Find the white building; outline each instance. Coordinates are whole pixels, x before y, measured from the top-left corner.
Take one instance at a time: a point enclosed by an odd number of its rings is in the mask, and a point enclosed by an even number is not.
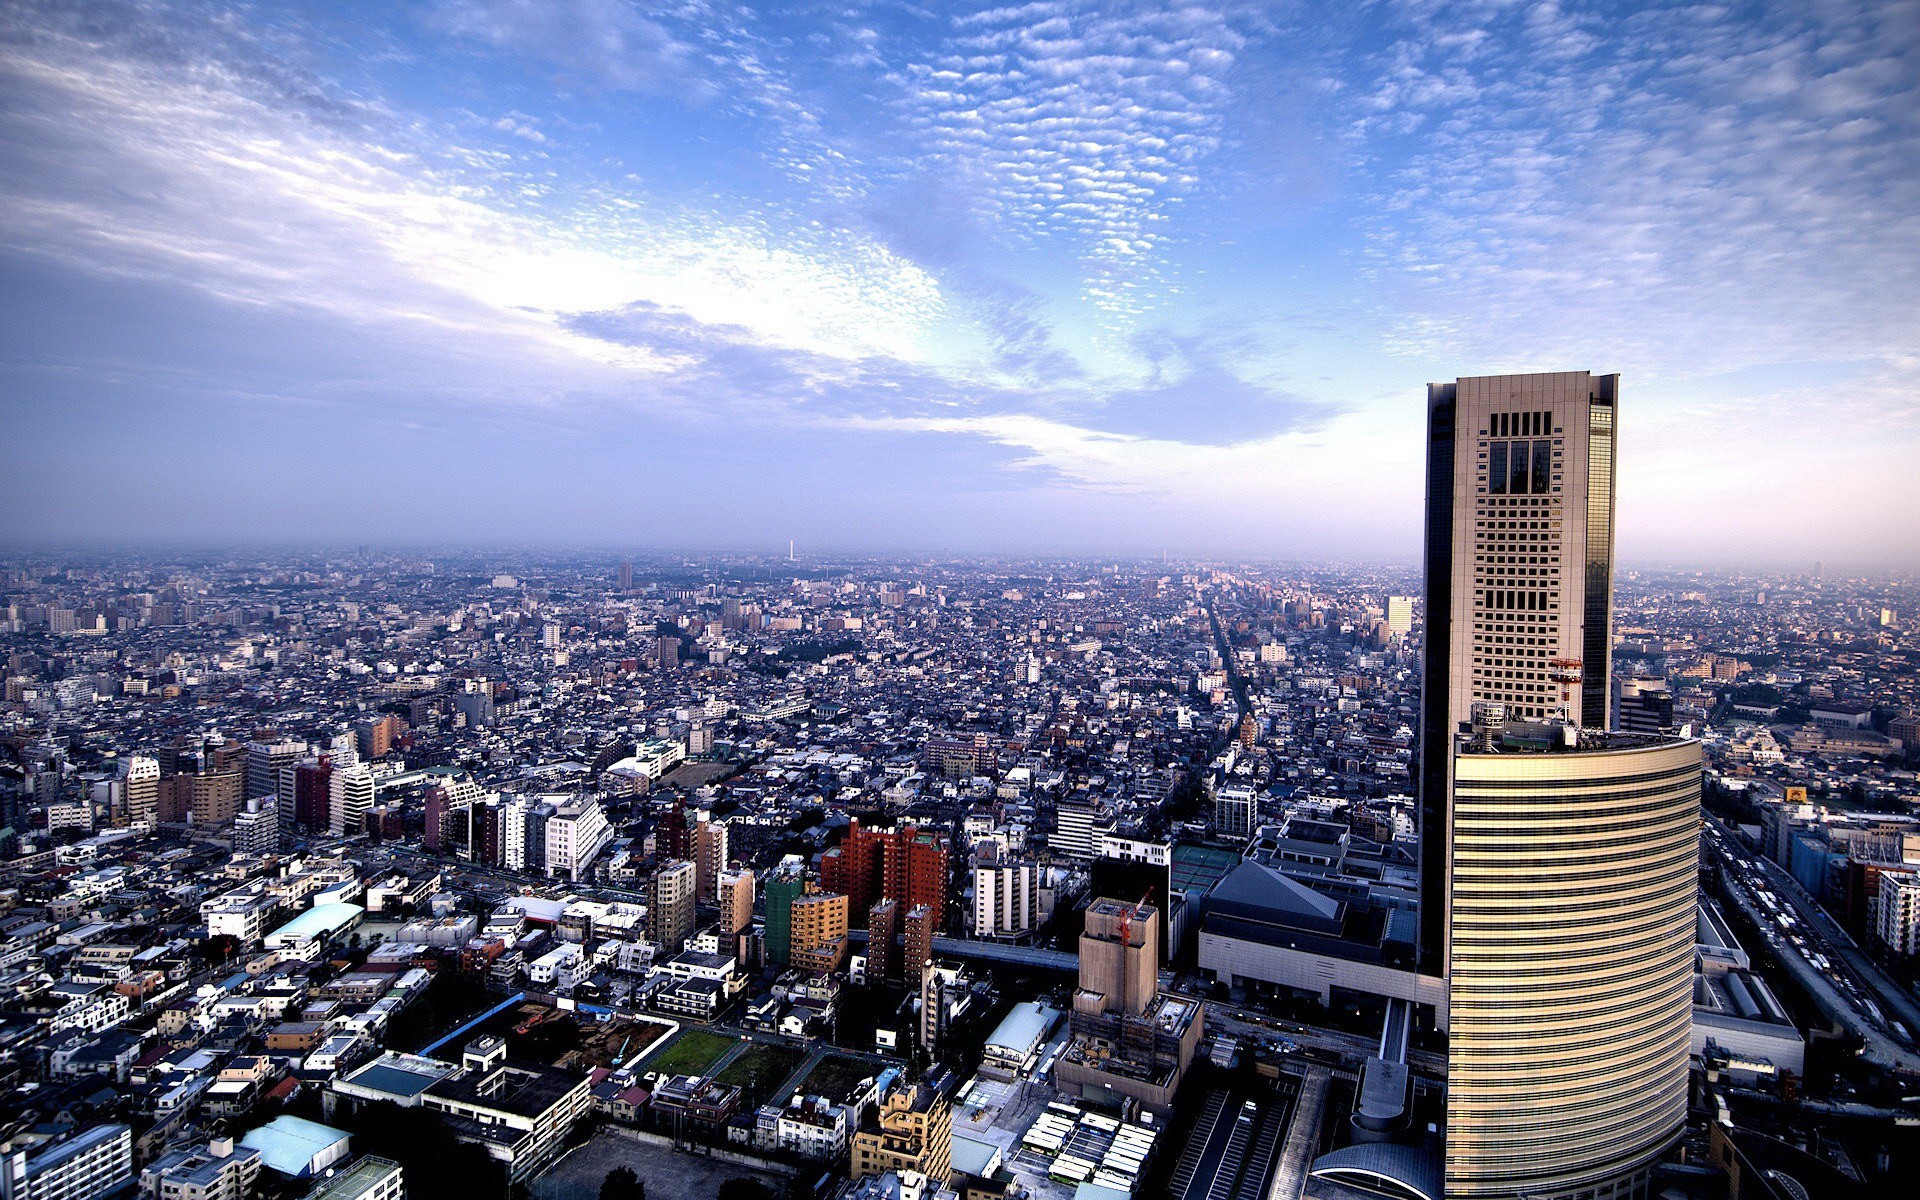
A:
[[[598,802],[583,797],[562,802],[545,822],[545,869],[550,876],[564,874],[571,879],[580,879],[598,854],[613,839],[613,831]]]
[[[130,1127],[118,1123],[96,1126],[49,1146],[17,1149],[0,1157],[0,1200],[95,1200],[127,1185],[133,1178],[132,1137]]]
[[[375,794],[375,780],[370,770],[356,763],[344,768],[336,764],[330,779],[330,831],[339,836],[361,832],[366,813],[372,806]]]
[[[1920,953],[1920,872],[1883,872],[1879,877],[1878,912],[1876,931],[1881,941],[1895,953],[1909,956]]]
[[[1258,819],[1258,805],[1256,793],[1251,787],[1235,785],[1220,788],[1215,796],[1214,817],[1216,830],[1224,837],[1242,840],[1250,840]]]
[[[1016,937],[1031,933],[1040,923],[1040,868],[1033,862],[976,861],[973,873],[974,898],[973,919],[973,936],[980,938]]]

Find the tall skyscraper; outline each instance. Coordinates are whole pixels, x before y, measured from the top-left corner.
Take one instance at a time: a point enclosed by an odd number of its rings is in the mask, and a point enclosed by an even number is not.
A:
[[[1422,853],[1421,966],[1440,973],[1444,905],[1424,902],[1445,876],[1452,741],[1477,702],[1497,702],[1519,720],[1560,715],[1577,726],[1606,727],[1609,692],[1614,509],[1615,412],[1620,376],[1565,373],[1478,377],[1429,385],[1423,696],[1421,741]]]
[[[1430,387],[1425,662],[1421,751],[1420,968],[1446,978],[1449,1057],[1445,1194],[1451,1198],[1626,1200],[1645,1195],[1651,1170],[1682,1130],[1685,1115],[1701,762],[1699,744],[1667,735],[1609,734],[1615,404],[1619,377],[1576,373],[1472,378]]]
[[[125,802],[129,823],[135,827],[151,829],[157,824],[161,778],[160,766],[157,760],[142,756],[132,756],[123,765],[125,784]]]

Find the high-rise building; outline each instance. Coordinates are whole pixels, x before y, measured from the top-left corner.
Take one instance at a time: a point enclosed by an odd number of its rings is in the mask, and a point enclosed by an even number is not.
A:
[[[1003,859],[996,853],[983,853],[976,860],[973,870],[973,910],[972,933],[975,938],[1007,938],[1024,936],[1033,932],[1040,924],[1040,868],[1034,862]]]
[[[751,926],[755,895],[755,875],[748,868],[735,868],[721,873],[717,885],[721,924],[728,934],[738,935]]]
[[[856,920],[863,919],[877,898],[898,900],[904,910],[923,904],[933,909],[936,923],[943,921],[948,883],[948,851],[945,843],[936,833],[907,825],[892,831],[866,829],[856,818],[843,841],[821,857],[821,880],[824,888],[846,894]]]
[[[791,905],[790,961],[796,968],[819,973],[829,973],[840,969],[847,962],[850,946],[848,934],[848,897],[835,893],[820,893],[796,898]]]
[[[1664,679],[1620,676],[1614,680],[1611,727],[1619,732],[1670,735],[1676,732],[1673,697]]]
[[[277,797],[282,771],[297,762],[308,753],[308,748],[303,740],[257,738],[247,744],[245,770],[245,798],[249,800]]]
[[[901,972],[907,978],[917,977],[932,960],[933,942],[939,928],[939,913],[933,906],[923,904],[907,909],[902,922]]]
[[[1244,841],[1252,838],[1258,814],[1257,794],[1251,786],[1231,785],[1219,788],[1214,797],[1214,810],[1215,828],[1220,837]]]
[[[1113,829],[1113,818],[1097,801],[1082,799],[1063,799],[1057,803],[1055,811],[1055,827],[1048,844],[1056,856],[1090,859],[1096,856],[1100,834]]]
[[[649,923],[655,942],[660,946],[663,956],[678,953],[694,930],[697,875],[695,863],[685,860],[673,860],[661,864],[653,875],[649,889]]]
[[[792,941],[792,905],[807,892],[804,875],[796,868],[782,867],[769,876],[764,885],[764,941],[766,958],[771,964],[784,965],[789,961]]]
[[[541,828],[543,839],[543,862],[547,873],[577,881],[586,876],[595,858],[613,839],[613,831],[601,805],[590,797],[577,796],[565,798],[550,806],[543,805],[548,811]]]
[[[621,591],[629,591],[633,588],[634,572],[633,562],[629,559],[623,559],[620,563],[618,569],[618,585]]]
[[[356,763],[345,768],[333,770],[329,780],[329,830],[336,835],[349,835],[361,832],[365,815],[372,806],[375,793],[375,780],[369,769]]]
[[[1699,744],[1659,734],[1611,734],[1611,635],[1616,377],[1570,373],[1462,379],[1429,387],[1425,675],[1422,707],[1420,965],[1447,980],[1442,1022],[1449,1036],[1445,1194],[1453,1199],[1624,1200],[1645,1195],[1653,1167],[1681,1133],[1686,1110],[1701,763]]]
[[[245,801],[246,807],[234,817],[232,833],[232,849],[237,854],[265,855],[278,852],[280,839],[277,806],[271,798],[256,798]]]
[[[1413,598],[1409,596],[1389,596],[1386,607],[1386,631],[1389,637],[1404,638],[1411,630],[1413,622]]]
[[[724,819],[717,820],[702,812],[693,829],[693,855],[697,876],[697,894],[702,902],[717,899],[718,880],[727,867],[729,851],[728,825]]]
[[[1875,930],[1879,939],[1892,953],[1904,956],[1920,955],[1920,871],[1888,871],[1880,874],[1876,909]]]
[[[326,756],[296,764],[293,774],[293,824],[303,831],[310,832],[325,831],[330,821],[332,763]]]
[[[1577,726],[1605,727],[1610,686],[1615,420],[1619,376],[1568,372],[1467,378],[1429,386],[1421,775],[1423,896],[1445,876],[1452,743],[1477,702],[1499,702],[1514,719],[1562,717]],[[1419,942],[1422,969],[1440,973],[1444,907],[1423,900]]]
[[[867,972],[869,980],[877,981],[900,976],[900,954],[897,939],[900,921],[899,902],[883,898],[872,905],[867,914],[868,941],[867,946]]]
[[[161,777],[160,765],[156,759],[140,756],[131,756],[124,762],[125,802],[129,823],[136,827],[154,828],[158,821],[159,797]]]
[[[1445,1191],[1451,1199],[1627,1200],[1645,1195],[1651,1171],[1682,1131],[1686,1115],[1695,933],[1701,750],[1693,740],[1578,730],[1569,724],[1501,724],[1489,705],[1474,733],[1462,735],[1455,754],[1448,879],[1444,890],[1449,1042]]]

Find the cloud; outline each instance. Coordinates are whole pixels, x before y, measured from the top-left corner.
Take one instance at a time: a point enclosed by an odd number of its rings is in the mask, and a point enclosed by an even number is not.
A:
[[[93,270],[165,278],[241,303],[298,306],[442,331],[481,334],[643,373],[674,368],[663,355],[579,337],[560,318],[643,301],[678,308],[696,319],[741,325],[765,343],[834,356],[919,356],[942,305],[937,283],[922,270],[859,234],[807,226],[787,230],[762,215],[654,207],[609,188],[577,185],[563,195],[510,153],[475,151],[425,127],[309,100],[294,105],[272,86],[274,60],[231,59],[226,42],[172,39],[169,55],[143,54],[146,37],[91,38],[54,23],[19,20],[1,43],[0,190],[13,216],[4,235],[11,245]]]
[[[552,71],[560,82],[656,94],[710,94],[713,89],[695,49],[672,34],[664,25],[624,0],[444,0],[430,14],[434,26],[455,38],[521,57]]]
[[[1029,242],[1065,242],[1080,261],[1084,298],[1113,317],[1132,318],[1145,312],[1167,282],[1163,255],[1173,211],[1202,187],[1201,164],[1218,146],[1231,92],[1227,79],[1245,39],[1223,15],[1205,8],[1133,4],[1111,6],[1044,0],[1037,3],[978,11],[954,19],[953,36],[937,51],[898,72],[915,114],[909,121],[922,162],[948,175],[992,227]]]

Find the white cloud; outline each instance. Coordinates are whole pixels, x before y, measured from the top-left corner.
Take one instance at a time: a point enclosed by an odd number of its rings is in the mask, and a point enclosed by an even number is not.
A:
[[[552,186],[498,151],[474,152],[404,128],[357,127],[264,99],[238,64],[211,59],[151,61],[44,27],[0,44],[0,84],[10,99],[0,125],[6,159],[0,189],[12,214],[5,236],[18,249],[108,271],[180,281],[240,302],[311,307],[362,319],[396,319],[515,337],[583,358],[650,370],[672,369],[675,361],[573,334],[562,318],[645,301],[745,330],[768,344],[834,357],[920,357],[943,304],[935,279],[868,238],[816,229],[787,230],[755,215],[660,209],[626,197],[582,190],[572,202],[540,204]]]

